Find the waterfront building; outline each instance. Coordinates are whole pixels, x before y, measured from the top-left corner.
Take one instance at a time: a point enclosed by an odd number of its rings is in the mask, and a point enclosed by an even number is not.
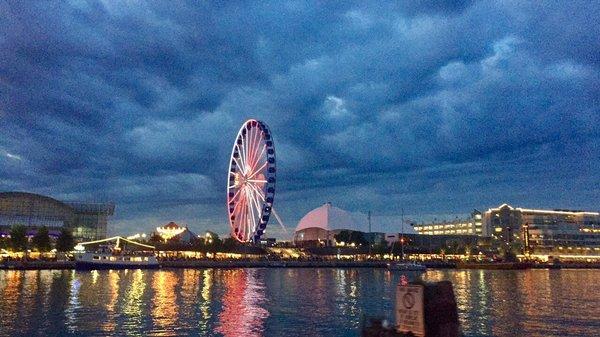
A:
[[[456,219],[452,221],[444,221],[420,224],[413,224],[412,226],[417,233],[427,235],[466,235],[489,236],[489,232],[483,225],[481,212],[477,210],[473,210],[467,219]]]
[[[50,197],[37,194],[22,192],[0,192],[0,235],[8,235],[12,226],[17,225],[22,225],[26,227],[28,236],[34,236],[38,228],[44,226],[48,227],[51,236],[57,237],[62,227],[66,227],[72,230],[73,235],[76,241],[86,241],[106,238],[109,217],[114,214],[115,205],[111,203],[100,203],[70,202],[60,201]]]
[[[413,251],[425,253],[432,253],[443,252],[447,254],[467,254],[473,252],[476,254],[481,251],[486,250],[485,248],[489,245],[488,239],[484,237],[475,235],[449,234],[432,235],[412,234],[404,234],[405,245],[406,251]]]
[[[520,247],[524,252],[540,254],[575,255],[600,255],[600,213],[577,210],[566,210],[562,209],[548,210],[521,208],[504,204],[496,208],[491,208],[483,214],[484,225],[492,235],[493,239],[501,244]]]
[[[306,214],[299,222],[295,230],[294,237],[294,244],[301,246],[317,246],[321,245],[326,246],[335,245],[335,241],[334,236],[342,231],[363,231],[367,227],[366,223],[362,223],[358,218],[347,211],[334,206],[329,201],[321,206],[314,209]]]
[[[276,238],[261,238],[260,240],[260,244],[269,247],[274,247],[276,244],[277,243]]]
[[[189,243],[192,239],[196,238],[196,234],[190,231],[187,226],[180,226],[174,222],[170,222],[164,226],[156,228],[156,234],[159,235],[164,242],[171,241],[175,241],[183,243]]]

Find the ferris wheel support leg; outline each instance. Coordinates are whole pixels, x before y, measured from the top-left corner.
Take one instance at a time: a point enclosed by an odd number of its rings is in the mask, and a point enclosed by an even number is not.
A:
[[[272,208],[272,212],[275,217],[277,221],[280,225],[284,231],[286,235],[289,235],[289,233],[283,222],[280,217],[275,210],[275,208]]]

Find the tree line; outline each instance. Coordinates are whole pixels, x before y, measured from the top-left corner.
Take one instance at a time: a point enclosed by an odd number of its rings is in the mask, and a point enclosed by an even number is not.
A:
[[[207,236],[198,237],[194,237],[188,242],[183,242],[176,237],[166,241],[154,232],[146,241],[136,240],[140,242],[152,245],[159,251],[188,251],[209,252],[213,253],[218,252],[236,252],[250,250],[256,251],[257,246],[253,247],[245,244],[242,244],[234,238],[229,237],[221,239],[216,233],[209,231]]]
[[[11,227],[9,237],[5,237],[0,240],[0,248],[9,249],[15,252],[24,252],[30,250],[41,252],[49,252],[53,247],[48,228],[45,226],[38,228],[36,234],[31,239],[31,241],[27,235],[27,228],[23,225],[18,224]],[[63,227],[54,244],[54,248],[59,252],[68,252],[73,250],[75,243],[75,241],[71,232],[68,228]]]

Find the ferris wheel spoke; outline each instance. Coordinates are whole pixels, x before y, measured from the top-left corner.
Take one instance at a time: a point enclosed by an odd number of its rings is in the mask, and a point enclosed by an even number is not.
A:
[[[266,145],[262,145],[261,147],[262,149],[260,153],[257,158],[257,159],[252,166],[253,168],[257,166],[260,160],[265,152],[266,148]]]
[[[254,167],[259,160],[260,159],[260,155],[258,155],[259,150],[261,145],[261,140],[260,135],[262,134],[260,130],[257,128],[255,134],[256,132],[256,136],[253,142],[253,159],[251,163],[251,167]]]
[[[248,179],[252,179],[255,175],[261,172],[264,167],[265,169],[265,165],[266,166],[268,162],[265,161],[261,166],[261,167],[256,170],[254,170],[252,174],[248,177]]]
[[[241,170],[243,168],[242,163],[241,164],[238,158],[233,158],[233,159]]]
[[[242,237],[245,236],[246,231],[247,211],[246,213],[247,207],[247,200],[244,196],[243,201],[243,205],[241,208],[240,214],[241,216],[238,229],[238,234],[242,236]]]
[[[255,218],[255,212],[252,203],[249,203],[248,206],[249,211],[248,218],[248,234],[249,234],[253,233],[256,227]]]
[[[245,165],[248,166],[248,163],[249,165],[251,159],[250,146],[250,141],[249,137],[251,132],[251,130],[246,129],[246,134],[243,136],[242,136],[244,140],[244,148],[246,156],[245,157]],[[247,173],[247,171],[243,171],[246,173]]]
[[[248,157],[248,166],[251,167],[254,160],[254,145],[256,132],[255,128],[251,128],[248,134],[248,152],[249,156]]]
[[[240,194],[241,189],[238,189],[234,194],[234,196],[229,199],[229,202],[234,201]]]
[[[239,218],[238,216],[237,228],[236,226],[237,230],[236,236],[242,236],[244,231],[245,211],[246,205],[245,207],[245,202],[242,201],[240,204],[241,205],[238,210]]]
[[[257,203],[256,199],[253,198],[251,199],[252,203],[251,207],[252,209],[252,215],[251,217],[253,225],[252,231],[254,232],[255,231],[257,226],[256,224],[257,218],[261,217],[260,216],[260,212],[259,207]]]
[[[262,207],[260,207],[260,203],[259,198],[263,200],[264,202],[264,196],[260,190],[257,187],[253,186],[253,187],[255,191],[255,197],[253,200],[257,209],[258,215],[259,219],[260,218],[262,211]]]
[[[235,218],[231,220],[231,226],[232,224],[231,233],[237,235],[239,232],[239,225],[241,218],[241,214],[239,213],[240,205],[242,205],[241,201],[240,203],[236,204],[232,213],[235,217]],[[235,229],[238,229],[238,232],[235,231]]]
[[[258,154],[262,144],[262,140],[260,136],[263,133],[259,130],[258,129],[256,133],[258,135],[256,136],[253,142],[253,155],[252,157],[253,159],[251,163],[251,167],[255,167],[262,155],[262,153]]]
[[[250,182],[255,183],[267,183],[267,180],[257,179],[249,179],[246,181]]]
[[[238,171],[243,173],[244,167],[244,156],[243,151],[242,151],[240,146],[236,144],[237,149],[238,147],[238,151],[239,157],[237,158],[233,158],[234,162],[236,163],[238,167]]]
[[[260,222],[260,219],[262,215],[262,202],[266,201],[265,200],[265,197],[263,193],[257,186],[251,185],[253,189],[254,193],[253,192],[254,200],[253,198],[254,203],[257,213],[257,217]]]
[[[265,198],[264,197],[264,192],[259,188],[255,185],[251,184],[250,185],[253,189],[255,193],[259,195],[263,200],[263,202]]]
[[[245,159],[245,165],[248,166],[249,166],[250,160],[250,141],[249,137],[251,132],[251,128],[249,131],[246,127],[246,134],[244,138],[243,136],[244,142],[244,147],[246,156]],[[247,173],[247,171],[243,171],[246,173]]]
[[[244,140],[244,136],[241,136],[241,143],[242,141],[241,147],[243,155],[241,161],[242,159],[242,164],[244,164],[244,165],[240,167],[240,168],[244,174],[246,169],[245,167],[247,162],[247,153]]]
[[[232,215],[236,215],[237,214],[236,212],[239,208],[239,206],[243,203],[239,202],[235,204],[232,213],[231,211]]]
[[[247,139],[244,137],[242,137],[243,144],[242,145],[244,153],[244,157],[242,161],[242,172],[245,174],[247,174],[248,161],[249,160],[248,156],[249,156],[248,152],[247,143]]]
[[[248,184],[251,186],[255,193],[257,193],[263,196],[264,198],[264,193],[261,188],[260,188],[255,184]]]
[[[248,223],[249,229],[248,233],[252,233],[255,229],[256,225],[255,219],[254,198],[253,198],[251,190],[247,190],[248,204],[248,219],[249,219]]]

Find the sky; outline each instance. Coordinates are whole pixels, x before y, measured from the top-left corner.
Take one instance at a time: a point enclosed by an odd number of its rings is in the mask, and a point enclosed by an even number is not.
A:
[[[503,203],[532,208],[600,209],[600,5],[594,1],[422,1],[399,2],[301,1],[246,2],[230,1],[0,1],[0,191],[32,191],[62,200],[111,201],[117,205],[108,232],[126,234],[149,230],[173,220],[199,233],[208,229],[223,234],[228,232],[225,189],[230,151],[240,124],[254,117],[270,125],[277,153],[277,189],[274,206],[288,228],[293,229],[304,214],[326,202],[358,214],[373,213],[373,231],[397,231],[402,213],[415,222],[464,217],[474,209],[485,210]],[[285,236],[272,220],[266,236]]]

